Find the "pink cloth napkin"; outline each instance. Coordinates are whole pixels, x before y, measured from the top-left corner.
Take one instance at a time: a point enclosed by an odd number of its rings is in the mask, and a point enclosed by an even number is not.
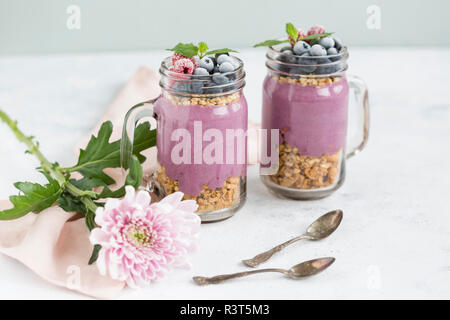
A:
[[[10,221],[0,221],[0,252],[20,261],[44,279],[56,285],[70,289],[93,297],[107,299],[116,297],[125,286],[124,282],[113,280],[107,276],[100,275],[95,264],[90,266],[87,264],[93,248],[89,241],[89,232],[81,215],[74,213],[68,213],[56,206],[45,210],[39,214],[29,214],[19,219]],[[109,107],[93,132],[97,132],[104,121],[111,120],[114,126],[114,131],[110,140],[119,140],[122,130],[122,121],[129,108],[137,103],[157,97],[160,93],[159,83],[159,76],[156,72],[145,67],[141,67],[129,81]],[[144,178],[154,170],[156,163],[156,147],[144,152],[148,160],[143,164]],[[106,171],[121,185],[125,177],[121,169],[113,169]],[[256,148],[248,146],[252,151],[249,155],[249,163],[256,163]],[[0,211],[11,207],[10,201],[0,201]],[[87,137],[75,147],[76,152],[87,144],[89,137]],[[254,145],[257,141],[249,139],[249,144]],[[256,128],[257,124],[250,124],[249,128]]]

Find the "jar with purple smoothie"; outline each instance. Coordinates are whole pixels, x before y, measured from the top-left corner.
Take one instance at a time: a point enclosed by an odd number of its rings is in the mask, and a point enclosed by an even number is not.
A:
[[[345,177],[345,160],[362,150],[367,142],[369,122],[368,90],[363,81],[358,78],[346,75],[348,54],[348,50],[339,39],[325,33],[322,27],[314,26],[306,35],[300,30],[294,29],[299,35],[289,35],[289,45],[281,44],[269,45],[266,64],[268,72],[263,84],[262,129],[279,129],[279,137],[275,144],[268,136],[267,146],[276,145],[274,152],[278,152],[278,163],[271,164],[274,170],[261,170],[262,181],[272,191],[278,195],[295,199],[315,199],[328,196],[343,184]],[[363,138],[361,143],[349,152],[346,148],[350,88],[354,88],[356,101],[363,110]]]
[[[124,142],[122,157],[125,166],[131,154],[131,143],[135,125],[139,119],[150,116],[156,119],[158,168],[151,177],[150,189],[162,197],[178,191],[184,192],[184,199],[195,199],[199,207],[197,212],[204,222],[223,220],[231,216],[244,204],[246,197],[246,156],[247,144],[246,137],[248,117],[247,112],[247,103],[243,93],[245,82],[245,74],[242,61],[235,56],[227,54],[215,54],[216,50],[211,54],[198,57],[188,55],[185,51],[181,51],[184,55],[177,53],[163,61],[159,70],[161,76],[160,85],[162,93],[157,99],[135,106],[128,112],[124,127]]]

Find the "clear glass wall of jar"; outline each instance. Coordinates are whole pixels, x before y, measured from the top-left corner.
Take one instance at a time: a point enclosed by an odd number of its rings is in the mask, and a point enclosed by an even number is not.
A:
[[[362,150],[367,141],[369,120],[368,93],[364,82],[356,77],[346,75],[348,54],[347,48],[343,48],[337,55],[324,57],[300,56],[286,54],[269,47],[266,64],[268,71],[263,87],[262,129],[279,129],[278,160],[278,169],[270,175],[261,175],[262,180],[267,187],[278,195],[296,199],[314,199],[327,196],[339,188],[344,183],[346,159]],[[363,133],[362,142],[350,152],[346,152],[348,104],[350,88],[354,88],[357,102],[364,110]]]
[[[248,116],[247,111],[247,103],[243,93],[245,82],[245,74],[242,61],[234,56],[239,67],[233,72],[219,74],[223,79],[212,81],[214,76],[201,76],[181,74],[171,71],[171,59],[167,58],[162,62],[160,70],[161,77],[160,84],[163,93],[156,99],[133,107],[128,113],[124,127],[124,141],[128,141],[122,148],[122,157],[126,165],[126,160],[131,154],[131,144],[135,125],[141,118],[150,116],[156,119],[158,168],[151,178],[151,189],[162,197],[178,191],[184,192],[184,199],[195,199],[199,206],[198,213],[203,221],[218,221],[230,217],[244,204],[246,197],[246,155],[247,145],[246,136]]]

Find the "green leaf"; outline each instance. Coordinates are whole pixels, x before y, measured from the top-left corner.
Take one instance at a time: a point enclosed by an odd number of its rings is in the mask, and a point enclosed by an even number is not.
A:
[[[333,34],[332,32],[330,33],[316,34],[307,36],[302,38],[297,39],[303,41],[306,40],[314,40],[329,36]]]
[[[139,188],[142,182],[143,174],[143,170],[141,165],[139,161],[136,156],[132,156],[129,170],[127,175],[125,181],[124,185],[120,188],[114,191],[110,190],[106,185],[103,190],[99,196],[99,198],[119,198],[125,196],[125,186],[133,186],[135,189]]]
[[[199,50],[199,48],[192,43],[188,43],[186,44],[182,43],[178,43],[174,48],[170,49],[166,49],[166,50],[171,51],[173,51],[183,56],[188,57],[192,57],[197,55]]]
[[[59,196],[58,201],[58,205],[64,210],[68,212],[78,212],[84,214],[86,214],[88,211],[85,205],[81,201],[81,200],[73,196],[69,193],[68,192],[64,192]]]
[[[97,245],[99,244],[95,245],[94,244],[94,248],[91,256],[88,263],[90,265],[94,263],[98,259],[98,255],[101,248],[102,248],[101,245]]]
[[[290,41],[288,40],[266,40],[266,41],[256,44],[252,47],[270,46],[274,46],[282,43],[286,43]]]
[[[297,40],[299,37],[297,28],[291,23],[287,23],[286,26],[286,32],[291,38],[295,42],[297,42]]]
[[[18,182],[13,185],[24,194],[9,197],[14,207],[8,210],[0,211],[0,220],[10,220],[19,218],[31,212],[39,213],[43,210],[52,206],[57,200],[62,191],[62,188],[57,181],[50,178],[49,183],[44,186],[36,183],[24,182]]]
[[[102,124],[97,136],[92,136],[85,150],[81,150],[77,164],[73,167],[65,169],[70,172],[76,171],[82,174],[84,178],[74,184],[84,190],[91,190],[96,187],[110,185],[115,183],[115,180],[102,171],[107,168],[116,168],[120,167],[120,140],[109,143],[112,132],[112,125],[109,121]],[[148,149],[156,144],[156,130],[150,130],[150,124],[146,122],[141,124],[136,128],[133,147],[133,153],[141,163],[147,159],[140,153],[144,150]]]
[[[200,55],[202,55],[207,52],[208,48],[209,49],[206,43],[204,42],[200,42],[198,45],[198,49],[200,53]]]
[[[238,53],[238,51],[232,49],[226,48],[222,48],[224,49],[219,49],[213,50],[206,52],[207,55],[212,54],[224,54],[232,52]]]

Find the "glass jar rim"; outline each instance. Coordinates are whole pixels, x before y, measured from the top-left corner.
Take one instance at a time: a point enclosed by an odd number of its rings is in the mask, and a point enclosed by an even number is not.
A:
[[[168,57],[163,60],[160,67],[159,72],[161,76],[160,84],[161,88],[170,92],[179,95],[218,96],[231,94],[240,90],[245,86],[245,78],[246,74],[244,70],[244,64],[242,60],[236,56],[232,56],[238,63],[238,67],[233,72],[219,73],[230,81],[224,84],[217,84],[212,81],[214,75],[199,75],[178,73],[170,70],[172,63],[171,57]],[[182,92],[175,89],[174,90],[173,83],[180,83],[186,86],[198,86],[205,89],[206,93]],[[210,84],[207,86],[203,86],[206,84]]]
[[[300,56],[284,53],[276,49],[272,46],[269,46],[266,55],[266,67],[270,70],[274,72],[291,76],[315,77],[320,78],[332,75],[340,75],[348,69],[347,62],[349,55],[347,47],[344,46],[337,55],[317,56]],[[337,68],[337,72],[322,74],[299,74],[282,71],[282,69],[287,70],[297,68],[295,67],[318,68],[318,67],[325,68]],[[331,61],[328,63],[320,63],[321,59],[327,59]],[[290,62],[281,61],[278,59],[280,56],[285,58],[285,60]],[[309,63],[301,63],[302,60]],[[292,59],[292,57],[296,58],[298,59]]]

